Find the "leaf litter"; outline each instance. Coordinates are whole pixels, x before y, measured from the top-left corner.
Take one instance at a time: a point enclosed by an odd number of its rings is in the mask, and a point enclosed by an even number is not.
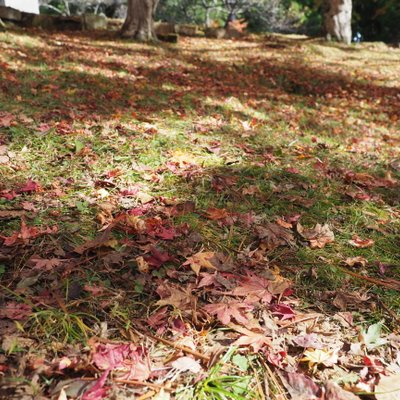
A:
[[[343,57],[344,63],[330,63],[316,54],[326,50],[320,42],[304,43],[288,36],[270,36],[237,41],[212,41],[183,38],[179,49],[107,40],[100,36],[41,33],[37,36],[28,31],[1,40],[2,86],[8,110],[0,113],[0,167],[5,179],[0,186],[1,243],[0,248],[1,309],[0,398],[41,398],[98,400],[111,398],[200,399],[211,388],[231,399],[399,399],[400,347],[398,310],[384,291],[399,291],[398,239],[400,211],[396,208],[399,152],[392,146],[398,123],[398,99],[387,85],[365,87],[351,73],[346,81],[343,72],[354,68],[339,47],[328,57]],[[36,80],[27,77],[14,50],[23,48],[39,70]],[[366,82],[384,74],[365,66],[357,71]],[[265,42],[286,42],[279,53],[263,48]],[[252,66],[251,73],[231,55],[232,51]],[[68,55],[58,50],[59,45],[68,46]],[[39,60],[35,47],[46,49]],[[300,66],[296,57],[302,57],[306,65]],[[391,56],[400,57],[393,48]]]

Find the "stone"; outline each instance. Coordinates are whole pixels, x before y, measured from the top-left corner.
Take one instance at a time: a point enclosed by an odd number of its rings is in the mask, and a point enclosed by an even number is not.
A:
[[[176,25],[176,31],[179,35],[186,36],[190,36],[195,37],[200,35],[200,30],[198,26],[197,25],[183,24],[181,25]]]
[[[54,17],[50,15],[40,14],[42,15],[36,15],[32,18],[26,21],[28,26],[30,26],[47,30],[51,30],[55,29],[55,17]]]
[[[206,28],[205,32],[205,36],[208,38],[212,38],[221,39],[225,37],[227,33],[225,28],[214,28],[208,27],[210,28]]]
[[[154,27],[155,32],[157,36],[167,36],[171,34],[176,34],[176,25],[171,23],[163,22],[155,22]]]
[[[9,7],[1,6],[0,7],[0,18],[5,20],[16,21],[21,21],[22,16],[21,12],[15,9]]]
[[[90,31],[101,30],[106,30],[108,26],[108,24],[107,17],[103,15],[87,14],[86,13],[83,17],[85,29]]]
[[[30,21],[32,27],[42,28],[46,30],[69,31],[76,31],[83,30],[84,26],[84,23],[82,18],[78,16],[65,17],[63,16],[39,15],[35,15]]]

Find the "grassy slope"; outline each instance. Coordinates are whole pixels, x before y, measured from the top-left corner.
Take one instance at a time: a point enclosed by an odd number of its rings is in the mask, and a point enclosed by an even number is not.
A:
[[[124,327],[152,303],[140,290],[146,283],[135,272],[130,283],[126,281],[130,269],[136,270],[135,257],[142,253],[133,251],[118,273],[101,262],[101,258],[87,260],[60,276],[56,274],[20,290],[15,288],[21,276],[30,276],[28,260],[34,253],[45,259],[69,257],[71,249],[96,235],[99,228],[122,210],[134,207],[145,193],[158,199],[152,206],[156,211],[161,197],[194,201],[196,210],[172,219],[173,224],[187,223],[191,231],[202,235],[193,248],[220,251],[234,256],[255,242],[253,229],[239,224],[224,226],[202,214],[210,207],[225,208],[228,212],[253,213],[259,220],[273,221],[278,217],[301,214],[301,223],[306,226],[329,223],[335,234],[335,242],[322,249],[311,249],[304,243],[292,248],[279,248],[264,254],[268,266],[280,269],[281,274],[294,280],[300,309],[312,308],[332,315],[336,310],[327,292],[341,288],[371,295],[368,303],[354,305],[358,321],[376,322],[385,316],[388,329],[395,327],[400,304],[397,292],[369,284],[344,274],[338,267],[348,257],[363,256],[368,262],[367,267],[352,270],[379,279],[379,262],[386,266],[386,278],[398,278],[400,270],[399,250],[399,154],[400,100],[398,96],[400,51],[378,44],[365,44],[349,47],[296,37],[276,36],[240,41],[216,41],[201,39],[182,39],[179,45],[145,45],[97,37],[22,32],[0,33],[1,96],[0,109],[17,116],[10,126],[0,128],[0,139],[10,153],[10,161],[0,165],[2,190],[17,188],[29,178],[39,183],[44,190],[11,200],[0,200],[1,210],[20,209],[24,200],[36,209],[28,215],[28,225],[60,227],[56,239],[40,238],[29,245],[3,251],[14,260],[6,263],[1,283],[16,295],[29,298],[47,288],[58,289],[72,314],[60,329],[64,316],[57,305],[49,311],[37,309],[36,321],[26,325],[32,338],[58,342],[84,340],[96,322],[109,319],[110,328]],[[105,285],[112,300],[107,317],[87,295],[73,304],[67,295],[77,280],[92,285]],[[173,245],[168,242],[161,245],[178,256],[177,266],[189,255],[188,245]],[[347,243],[353,235],[373,239],[376,244],[366,249],[354,248]],[[2,234],[7,236],[19,228],[19,219],[3,219]],[[139,197],[121,197],[120,191],[132,187],[141,189]],[[369,200],[353,198],[356,192]],[[120,242],[115,250],[125,251]],[[165,270],[156,272],[164,278]],[[117,240],[127,236],[118,233]]]

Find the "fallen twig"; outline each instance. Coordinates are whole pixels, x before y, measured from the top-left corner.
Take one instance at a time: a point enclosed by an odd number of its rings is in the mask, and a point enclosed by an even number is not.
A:
[[[191,349],[188,347],[173,343],[173,342],[163,338],[151,335],[152,334],[144,334],[144,335],[156,341],[158,341],[171,347],[192,355],[197,358],[199,358],[203,360],[208,362],[210,361],[210,357]]]
[[[355,272],[347,270],[347,269],[340,266],[337,266],[338,269],[347,274],[362,280],[381,286],[391,289],[395,290],[400,291],[400,281],[398,281],[392,280],[392,282],[366,276],[361,275]]]

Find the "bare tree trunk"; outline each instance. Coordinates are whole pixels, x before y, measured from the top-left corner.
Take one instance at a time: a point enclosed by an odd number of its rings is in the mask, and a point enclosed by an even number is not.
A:
[[[205,27],[209,28],[211,24],[210,17],[210,13],[211,9],[210,8],[206,8],[205,11]]]
[[[122,37],[128,38],[132,38],[144,41],[154,40],[157,38],[154,29],[154,24],[153,17],[158,4],[158,0],[128,0],[128,5],[127,16],[122,28],[121,33]]]
[[[325,8],[324,17],[325,27],[327,35],[327,39],[330,40],[334,37],[338,40],[347,44],[351,43],[352,32],[351,27],[352,5],[352,0],[325,0]]]

